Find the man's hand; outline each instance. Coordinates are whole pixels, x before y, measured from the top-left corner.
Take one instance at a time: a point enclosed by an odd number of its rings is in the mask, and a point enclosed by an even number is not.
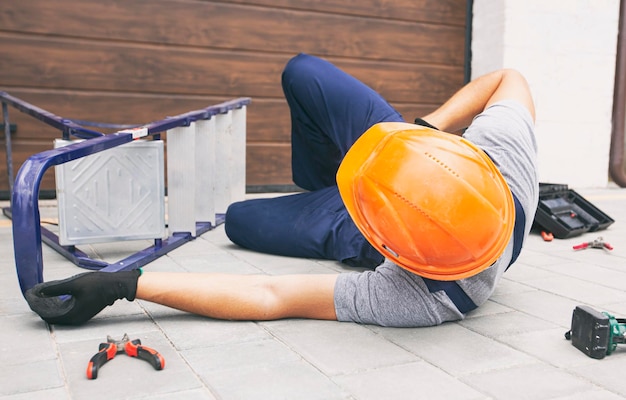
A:
[[[31,309],[39,315],[42,319],[51,324],[78,325],[85,323],[107,306],[112,305],[116,300],[125,298],[132,302],[135,298],[138,278],[141,274],[141,270],[134,270],[111,273],[103,272],[90,272],[76,275],[64,280],[47,282],[36,285],[25,292],[25,297]]]

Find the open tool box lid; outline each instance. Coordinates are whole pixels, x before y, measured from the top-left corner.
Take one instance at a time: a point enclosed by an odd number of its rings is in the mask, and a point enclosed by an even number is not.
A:
[[[554,237],[561,239],[577,236],[587,232],[592,232],[605,229],[615,221],[566,185],[560,184],[540,183],[539,202],[534,221],[535,226],[544,231],[552,233]]]

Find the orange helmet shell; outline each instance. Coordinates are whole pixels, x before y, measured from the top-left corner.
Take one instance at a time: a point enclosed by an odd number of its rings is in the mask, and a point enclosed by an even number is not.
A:
[[[509,188],[498,169],[484,151],[459,136],[408,123],[384,122],[373,126],[356,141],[344,158],[337,173],[337,182],[340,193],[348,211],[356,225],[367,239],[377,250],[400,266],[423,277],[439,280],[458,280],[474,275],[490,266],[504,251],[512,235],[515,215],[513,199]]]

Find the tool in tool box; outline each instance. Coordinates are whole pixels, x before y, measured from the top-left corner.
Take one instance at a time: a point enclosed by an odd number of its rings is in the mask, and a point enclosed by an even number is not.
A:
[[[574,310],[572,316],[571,330],[565,332],[565,338],[571,341],[574,346],[589,357],[597,359],[601,359],[615,351],[619,343],[626,343],[626,319],[621,318],[617,318],[606,312],[599,312],[589,306],[579,305]]]
[[[124,334],[123,338],[118,341],[107,335],[107,342],[99,344],[99,352],[94,355],[90,360],[87,369],[87,379],[97,379],[98,369],[107,362],[115,357],[117,353],[125,352],[129,357],[136,357],[147,361],[157,370],[162,370],[165,365],[165,360],[158,352],[151,348],[141,345],[140,339],[130,340],[127,334]]]
[[[541,233],[541,237],[542,235],[543,240],[549,242],[553,240],[554,238],[553,234],[551,232],[543,231],[542,229]]]
[[[604,249],[613,250],[613,247],[608,243],[604,242],[602,237],[598,237],[598,238],[590,242],[580,243],[582,244],[574,245],[573,248],[575,250],[581,250],[589,248],[597,248]]]

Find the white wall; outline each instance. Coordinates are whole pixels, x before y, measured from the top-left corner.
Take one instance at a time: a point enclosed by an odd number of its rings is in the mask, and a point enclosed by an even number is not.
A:
[[[473,12],[472,53],[472,78],[499,68],[515,68],[525,75],[531,87],[535,101],[537,115],[536,132],[539,148],[539,174],[541,182],[564,183],[576,188],[608,186],[609,180],[608,172],[614,80],[619,12],[619,0],[475,0]]]

